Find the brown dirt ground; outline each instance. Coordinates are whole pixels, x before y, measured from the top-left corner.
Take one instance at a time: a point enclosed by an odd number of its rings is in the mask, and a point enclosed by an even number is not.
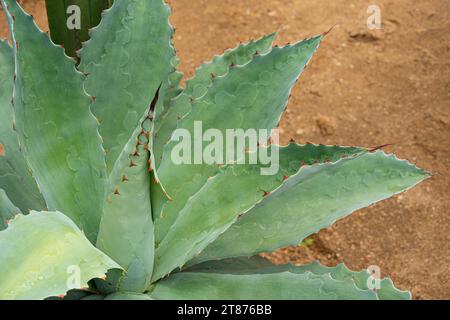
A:
[[[450,198],[448,194],[450,183],[450,4],[447,0],[416,1],[400,0],[377,0],[382,10],[383,30],[369,31],[366,26],[367,8],[373,2],[358,0],[170,0],[174,11],[171,21],[176,28],[175,45],[181,58],[181,69],[189,76],[193,75],[194,68],[204,61],[241,41],[246,41],[279,30],[279,44],[291,42],[325,31],[335,25],[295,89],[287,111],[280,125],[282,141],[287,142],[291,137],[300,142],[311,141],[315,143],[373,146],[389,143],[395,144],[386,151],[392,151],[435,173],[434,177],[409,192],[360,211],[313,236],[313,243],[305,247],[291,247],[273,254],[272,258],[277,262],[302,263],[317,259],[330,266],[343,261],[352,269],[361,269],[371,265],[380,265],[383,276],[390,275],[399,288],[411,290],[415,299],[450,299]],[[25,8],[34,15],[39,25],[46,30],[45,8],[42,1],[25,0]],[[0,37],[7,35],[5,19],[0,16]]]

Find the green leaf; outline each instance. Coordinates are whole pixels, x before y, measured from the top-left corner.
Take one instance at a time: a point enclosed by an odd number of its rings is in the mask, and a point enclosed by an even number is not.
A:
[[[172,224],[169,232],[156,249],[155,268],[153,276],[154,281],[164,276],[176,267],[181,267],[187,262],[200,253],[221,234],[227,230],[234,222],[281,185],[288,177],[297,173],[303,163],[317,161],[327,161],[336,160],[345,155],[363,152],[365,150],[349,147],[332,147],[308,145],[303,146],[292,144],[286,147],[274,146],[270,149],[272,153],[279,154],[280,161],[278,161],[279,168],[275,175],[262,175],[261,170],[267,166],[260,164],[245,164],[232,165],[222,168],[216,176],[211,177],[199,191],[189,199],[185,207],[180,210],[177,220]],[[251,159],[246,159],[245,163],[249,163]],[[248,154],[248,158],[252,155]]]
[[[150,193],[150,185],[148,139],[149,132],[144,130],[145,123],[137,127],[132,137],[124,149],[111,173],[109,190],[100,226],[97,247],[118,262],[124,268],[125,273],[114,285],[118,290],[138,292],[144,292],[149,286],[153,269],[154,255],[154,237]],[[151,121],[147,117],[146,122]]]
[[[20,150],[17,134],[14,130],[13,109],[11,102],[13,97],[14,75],[14,54],[12,49],[6,41],[0,41],[0,119],[2,119],[0,123],[0,188],[3,188],[10,198],[23,212],[28,213],[29,209],[41,210],[45,208],[45,203],[39,191],[35,181],[32,177],[29,171],[25,160]]]
[[[171,61],[171,64],[172,68],[170,73],[168,77],[168,83],[166,91],[165,99],[163,105],[165,107],[171,107],[172,103],[171,100],[178,96],[183,90],[180,84],[183,77],[183,73],[177,70],[180,61],[179,61],[178,57],[174,56]],[[163,111],[168,111],[164,109]]]
[[[153,300],[150,296],[146,294],[142,294],[131,292],[119,292],[111,294],[107,296],[106,296],[104,300]]]
[[[225,259],[221,260],[209,261],[193,266],[184,272],[202,272],[226,274],[234,274],[238,275],[247,274],[257,274],[278,273],[283,272],[300,273],[310,272],[316,275],[324,275],[329,274],[333,279],[341,281],[354,281],[356,286],[362,290],[369,290],[368,282],[374,288],[378,288],[374,291],[380,300],[407,300],[411,299],[411,294],[406,291],[402,291],[395,288],[390,278],[374,280],[377,278],[369,278],[370,274],[367,270],[357,272],[349,270],[344,264],[340,264],[335,267],[327,267],[322,265],[317,261],[310,264],[298,266],[290,264],[278,265],[274,265],[268,260],[258,256],[249,258],[245,257]]]
[[[102,11],[110,6],[111,0],[46,0],[46,9],[49,25],[52,40],[56,43],[63,45],[68,55],[74,57],[76,56],[76,50],[80,49],[83,42],[89,39],[89,29],[97,26],[101,19]],[[80,10],[80,28],[68,28],[68,22],[73,23],[71,18],[74,18],[77,13],[69,10],[71,5],[76,5]]]
[[[171,9],[161,0],[147,1],[125,0],[119,0],[114,2],[113,6],[109,9],[98,27],[91,32],[91,38],[80,52],[81,61],[80,69],[88,75],[85,85],[86,90],[92,95],[96,97],[92,107],[100,122],[99,130],[104,142],[108,172],[112,170],[119,155],[130,138],[160,85],[166,85],[171,67],[171,60],[174,55],[174,51],[171,42],[172,29],[167,21]]]
[[[155,142],[154,151],[157,169],[162,156],[164,145],[169,141],[173,131],[177,126],[177,122],[191,110],[192,106],[190,99],[199,97],[205,94],[208,89],[213,83],[213,78],[225,76],[229,71],[230,65],[244,65],[251,61],[256,53],[263,54],[267,54],[271,49],[277,33],[273,33],[255,41],[239,45],[233,49],[229,49],[219,56],[215,56],[210,62],[202,64],[196,71],[193,78],[187,80],[185,89],[182,96],[178,95],[182,92],[177,87],[181,79],[182,73],[171,73],[171,84],[169,88],[173,88],[168,97],[176,98],[172,101],[166,99],[165,106],[165,111],[162,116],[155,119]],[[178,66],[178,62],[176,59],[173,65]]]
[[[265,55],[255,55],[252,61],[245,65],[232,67],[225,76],[216,78],[206,94],[192,103],[192,111],[178,122],[178,129],[185,129],[194,137],[194,128],[198,121],[202,122],[203,131],[210,129],[218,129],[225,136],[225,129],[257,130],[262,129],[271,130],[276,126],[285,107],[292,87],[317,48],[323,36],[318,36],[311,39],[281,48],[275,48]],[[156,211],[156,216],[160,218],[155,221],[156,242],[161,242],[177,218],[179,213],[189,199],[204,186],[208,178],[215,175],[218,171],[217,165],[207,165],[175,164],[172,160],[172,150],[178,145],[178,141],[172,141],[165,145],[161,164],[157,170],[160,180],[169,195],[174,200],[163,203]],[[185,94],[177,98],[185,104],[191,103]]]
[[[6,229],[9,221],[17,214],[21,213],[20,209],[19,209],[12,203],[3,189],[0,189],[0,231]]]
[[[373,279],[369,279],[370,275],[367,270],[357,272],[349,270],[343,263],[335,267],[327,267],[320,264],[320,263],[316,261],[307,265],[294,267],[290,266],[290,270],[295,270],[295,272],[304,272],[309,271],[319,275],[330,274],[334,279],[341,280],[351,280],[355,281],[357,287],[363,290],[368,290],[368,283],[375,284]],[[407,291],[403,291],[395,288],[391,278],[379,278],[379,287],[375,292],[380,300],[411,300],[411,293]],[[288,264],[285,268],[289,266]]]
[[[55,296],[45,298],[45,300],[82,300],[89,297],[90,296],[95,295],[94,293],[89,291],[85,289],[83,290],[77,289],[73,289],[68,291],[65,295]]]
[[[366,153],[355,157],[343,159],[334,163],[319,164],[302,168],[297,174],[289,178],[283,186],[270,195],[241,218],[196,258],[191,263],[241,256],[251,256],[261,252],[270,252],[279,248],[297,244],[305,238],[321,229],[332,225],[336,220],[344,217],[355,211],[404,191],[428,177],[426,172],[404,161],[398,160],[394,155],[387,155],[381,151],[373,153]]]
[[[204,95],[213,84],[213,78],[217,77],[221,77],[225,75],[229,72],[231,66],[242,66],[250,62],[256,54],[264,55],[270,52],[277,33],[273,33],[263,37],[260,39],[244,44],[240,44],[235,48],[226,50],[224,54],[216,56],[209,62],[202,64],[195,72],[195,76],[186,82],[186,88],[184,91],[185,94],[198,98]]]
[[[98,125],[89,108],[91,100],[83,89],[83,75],[77,72],[73,61],[66,56],[62,48],[58,48],[49,40],[47,35],[38,29],[30,16],[26,14],[14,0],[1,0],[7,11],[15,45],[16,75],[14,102],[16,125],[20,143],[27,161],[50,210],[57,210],[65,213],[82,229],[91,241],[95,242],[99,224],[104,195],[105,173],[104,155],[97,129]]]
[[[80,299],[82,300],[104,300],[106,296],[98,294],[93,294],[95,295],[90,295],[83,298]]]
[[[353,281],[344,281],[333,279],[329,274],[317,275],[310,272],[300,273],[285,272],[261,274],[245,274],[241,275],[208,273],[181,272],[172,275],[156,283],[152,296],[155,300],[164,299],[172,299],[176,300],[187,299],[193,300],[197,299],[224,300],[332,300],[336,299],[343,300],[376,300],[377,296],[373,291],[358,289]]]
[[[87,287],[88,281],[94,278],[103,276],[108,269],[121,267],[93,246],[71,220],[66,216],[58,212],[33,212],[26,216],[17,215],[6,230],[0,232],[0,290],[0,299],[43,299],[47,297],[64,294],[70,289]]]

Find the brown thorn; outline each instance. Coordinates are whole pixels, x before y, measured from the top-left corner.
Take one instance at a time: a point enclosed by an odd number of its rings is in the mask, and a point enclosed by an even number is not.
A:
[[[324,37],[328,35],[337,25],[336,23],[335,25],[334,25],[327,31],[322,34]]]
[[[120,195],[120,193],[117,187],[116,187],[114,191],[115,196],[116,195]]]
[[[124,176],[123,174],[122,178],[122,182],[128,181],[128,179],[125,174]]]
[[[159,98],[159,94],[162,84],[162,82],[159,86],[149,107],[149,112],[154,112],[157,102]]]
[[[368,149],[369,152],[373,152],[384,148],[384,147],[393,146],[394,144],[389,143],[387,144],[386,144],[378,146]]]

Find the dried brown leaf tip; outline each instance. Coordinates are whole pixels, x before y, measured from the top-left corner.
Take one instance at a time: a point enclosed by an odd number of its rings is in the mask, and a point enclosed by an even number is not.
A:
[[[0,143],[0,156],[5,156],[5,150],[4,145]]]

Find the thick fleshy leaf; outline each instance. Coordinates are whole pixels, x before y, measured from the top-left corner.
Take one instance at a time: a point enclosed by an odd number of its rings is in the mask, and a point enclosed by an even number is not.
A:
[[[194,77],[188,80],[182,96],[178,95],[182,92],[176,89],[182,76],[180,73],[172,73],[171,78],[171,86],[175,92],[168,93],[176,99],[171,101],[166,99],[165,106],[165,110],[161,117],[155,119],[155,141],[154,152],[156,161],[155,165],[158,169],[164,146],[170,139],[174,129],[176,129],[178,120],[185,116],[191,110],[192,106],[190,99],[194,98],[198,98],[205,94],[208,89],[213,83],[213,78],[225,76],[229,71],[230,66],[244,65],[251,61],[256,53],[261,54],[267,54],[271,49],[276,33],[274,33],[257,40],[244,44],[240,44],[236,48],[227,50],[221,56],[215,56],[210,62],[202,64],[196,71]]]
[[[209,244],[229,228],[232,224],[249,210],[284,183],[288,177],[297,173],[303,164],[319,161],[335,161],[341,157],[363,152],[366,150],[350,147],[332,147],[308,145],[303,146],[292,144],[286,147],[273,146],[269,149],[260,147],[259,151],[264,150],[279,155],[280,161],[276,160],[279,167],[275,174],[267,175],[262,174],[262,169],[268,167],[261,164],[254,165],[250,164],[241,164],[229,166],[220,169],[220,173],[210,178],[202,188],[193,196],[189,199],[186,205],[180,212],[177,220],[173,223],[169,232],[156,249],[154,280],[164,276],[175,268],[180,267],[197,255]],[[249,152],[247,161],[252,156]]]
[[[89,108],[91,100],[83,89],[84,76],[75,70],[75,62],[66,56],[63,49],[55,46],[49,39],[47,35],[39,30],[31,17],[24,12],[15,0],[1,0],[7,11],[15,45],[16,77],[14,96],[15,120],[20,143],[27,161],[50,210],[57,210],[65,213],[82,229],[91,241],[95,242],[99,224],[104,195],[105,173],[104,155],[97,129],[98,125]]]
[[[6,229],[9,221],[14,218],[15,215],[21,213],[20,209],[18,208],[12,203],[3,189],[0,189],[0,231]]]
[[[183,73],[178,70],[178,68],[180,61],[178,57],[174,56],[171,61],[172,69],[168,77],[168,85],[166,91],[164,102],[163,104],[164,106],[163,112],[167,112],[166,107],[171,107],[171,100],[178,96],[183,90],[181,86],[181,81],[183,77]]]
[[[426,172],[404,161],[398,160],[394,155],[387,155],[381,151],[373,153],[366,153],[353,158],[343,159],[335,163],[319,164],[302,168],[297,174],[291,177],[275,192],[266,198],[241,218],[196,258],[190,263],[241,256],[251,256],[261,252],[268,252],[291,245],[296,245],[305,238],[321,229],[332,225],[335,221],[348,215],[354,211],[404,191],[428,177]]]
[[[14,130],[13,109],[12,104],[14,80],[14,54],[12,48],[8,45],[7,41],[0,41],[0,139],[0,188],[3,188],[10,198],[23,212],[27,213],[29,209],[40,210],[45,209],[45,203],[39,191],[35,181],[32,177],[29,171],[25,160],[20,150],[17,134]]]
[[[297,266],[291,264],[279,265],[274,265],[268,260],[258,256],[249,258],[245,257],[212,261],[208,261],[194,266],[184,272],[205,272],[212,273],[235,274],[239,275],[246,274],[260,274],[286,272],[299,273],[312,272],[313,274],[320,275],[330,274],[333,279],[344,281],[354,281],[356,286],[362,290],[369,290],[369,283],[380,300],[408,300],[412,298],[409,292],[400,290],[395,288],[390,278],[381,279],[380,277],[376,278],[370,274],[367,270],[357,272],[349,270],[343,263],[335,267],[327,267],[322,265],[316,261],[310,264]]]
[[[91,296],[96,294],[86,289],[73,289],[68,291],[65,295],[54,296],[46,298],[45,300],[83,300]]]
[[[177,98],[185,104],[192,104],[192,110],[178,124],[178,129],[185,129],[196,139],[194,130],[200,121],[203,132],[209,129],[219,130],[224,137],[227,129],[260,130],[270,131],[276,126],[285,107],[292,87],[319,45],[323,36],[318,36],[293,45],[289,45],[282,48],[277,47],[265,55],[255,55],[252,61],[242,66],[236,66],[230,69],[228,73],[222,77],[217,77],[205,95],[192,102],[187,95],[181,95]],[[191,197],[207,183],[208,178],[215,175],[219,169],[217,165],[197,164],[176,164],[172,158],[172,152],[180,142],[172,141],[164,146],[163,159],[157,171],[160,179],[168,194],[174,200],[162,203],[155,213],[159,216],[155,223],[156,239],[158,243],[163,239],[190,197]]]
[[[151,207],[148,140],[149,132],[144,130],[145,122],[136,128],[132,137],[124,149],[111,173],[109,190],[100,226],[97,247],[114,259],[124,268],[125,274],[113,284],[117,290],[139,292],[144,292],[150,284],[153,267],[154,253],[154,237]],[[147,117],[146,122],[151,122]]]
[[[106,296],[104,300],[153,300],[149,295],[145,294],[136,293],[132,292],[119,292],[111,294],[107,296]]]
[[[168,22],[170,8],[161,0],[147,1],[125,0],[116,0],[111,8],[107,10],[99,26],[92,30],[90,39],[79,52],[81,59],[80,69],[88,75],[85,85],[86,90],[96,98],[92,107],[101,124],[99,130],[104,142],[104,147],[107,153],[106,158],[108,173],[113,169],[116,160],[133,133],[159,86],[167,84],[169,72],[173,69],[171,65],[171,60],[174,56],[174,50],[171,43],[171,36],[173,31]],[[162,93],[161,100],[165,99]]]
[[[80,49],[82,42],[89,40],[89,30],[94,27],[97,26],[101,19],[102,11],[108,8],[111,4],[112,0],[73,0],[69,1],[59,0],[45,0],[49,28],[52,40],[57,44],[63,45],[67,54],[72,57],[76,57],[76,50]],[[68,24],[75,22],[70,18],[79,18],[80,26],[75,27],[71,26],[69,29]],[[75,5],[79,8],[79,12],[73,10],[71,5]]]
[[[180,272],[158,282],[151,296],[156,300],[163,299],[194,299],[229,300],[337,300],[376,300],[377,296],[372,290],[360,290],[353,281],[345,281],[333,279],[329,274],[317,275],[310,272],[300,273],[287,272],[255,274],[230,274],[187,272]]]
[[[259,54],[263,55],[268,53],[271,49],[277,33],[272,33],[261,38],[255,41],[251,41],[245,44],[240,44],[235,48],[226,50],[224,54],[216,56],[209,62],[202,64],[195,72],[195,76],[186,82],[186,88],[184,91],[185,94],[198,98],[204,95],[212,84],[215,77],[221,77],[228,73],[231,66],[241,66],[246,64],[252,60],[255,54]]]
[[[121,267],[100,251],[94,247],[72,221],[66,216],[58,212],[31,212],[28,216],[18,215],[11,221],[7,229],[0,232],[0,290],[0,299],[43,299],[47,297],[62,295],[71,289],[87,287],[88,281],[94,278],[103,276],[108,269]]]

